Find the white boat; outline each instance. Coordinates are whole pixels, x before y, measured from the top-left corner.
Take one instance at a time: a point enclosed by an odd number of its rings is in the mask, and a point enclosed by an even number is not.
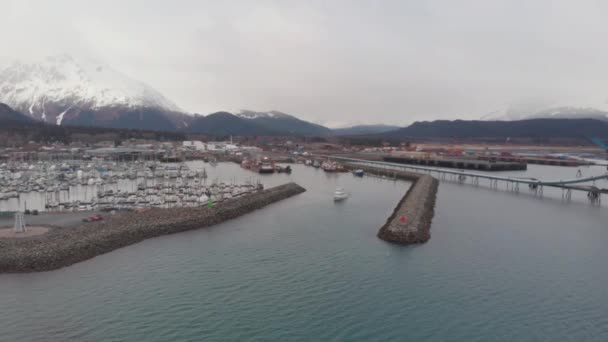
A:
[[[337,170],[337,163],[332,161],[326,161],[321,164],[321,167],[324,171],[329,172],[336,172]]]
[[[334,193],[334,201],[341,201],[346,199],[349,197],[348,193],[345,192],[344,189],[338,187]]]

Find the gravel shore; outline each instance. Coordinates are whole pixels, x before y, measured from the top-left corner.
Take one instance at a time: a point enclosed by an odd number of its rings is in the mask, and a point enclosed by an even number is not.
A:
[[[67,266],[153,237],[211,226],[232,219],[286,198],[302,193],[306,190],[293,182],[237,198],[228,200],[211,207],[160,209],[156,208],[138,212],[123,213],[101,222],[84,223],[76,226],[54,227],[44,235],[28,238],[0,239],[0,273],[13,273],[47,271]]]

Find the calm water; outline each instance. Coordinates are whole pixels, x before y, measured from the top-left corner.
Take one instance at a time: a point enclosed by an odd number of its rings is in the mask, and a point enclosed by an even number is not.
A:
[[[605,265],[608,255],[608,208],[586,205],[584,195],[575,197],[572,203],[561,202],[560,192],[545,192],[545,199],[536,198],[524,188],[519,194],[441,182],[430,242],[421,246],[401,247],[378,240],[374,235],[408,187],[407,183],[371,178],[358,179],[348,174],[332,175],[298,165],[292,176],[277,175],[262,179],[267,184],[284,182],[291,178],[307,188],[308,192],[213,228],[152,239],[55,272],[0,276],[0,341],[113,341],[290,340],[389,341],[606,341],[608,337],[608,275]],[[577,170],[537,166],[524,173],[541,178],[572,178]],[[214,172],[222,176],[244,179],[251,176],[232,164],[221,165]],[[336,186],[343,186],[353,194],[346,202],[334,205],[331,195]],[[603,172],[586,168],[585,172]]]

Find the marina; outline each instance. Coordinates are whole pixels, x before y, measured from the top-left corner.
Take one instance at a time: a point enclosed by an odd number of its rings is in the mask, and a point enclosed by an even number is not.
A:
[[[250,178],[241,183],[231,180],[209,179],[206,168],[192,169],[185,163],[175,163],[171,164],[148,162],[130,162],[77,161],[60,163],[46,162],[22,163],[5,163],[0,165],[0,211],[8,211],[29,210],[58,212],[90,210],[111,210],[149,208],[196,207],[246,194],[264,187],[261,183]],[[217,164],[209,163],[210,168]]]

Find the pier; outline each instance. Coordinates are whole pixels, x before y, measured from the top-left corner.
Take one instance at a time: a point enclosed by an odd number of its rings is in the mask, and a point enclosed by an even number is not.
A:
[[[440,169],[426,166],[410,165],[363,159],[336,156],[320,155],[316,155],[317,158],[329,158],[347,163],[355,163],[360,166],[371,166],[381,168],[389,175],[393,172],[401,170],[408,170],[430,174],[435,174],[439,180],[452,180],[462,184],[468,184],[476,186],[480,186],[485,181],[489,187],[495,189],[499,189],[499,184],[503,184],[506,190],[520,192],[520,186],[526,186],[540,196],[543,196],[543,191],[545,187],[550,187],[562,190],[562,197],[569,201],[572,191],[585,191],[591,203],[601,203],[601,194],[608,194],[608,188],[600,188],[594,185],[596,181],[608,179],[608,173],[590,177],[561,180],[542,180],[531,178],[524,178],[497,176],[461,170]]]
[[[502,171],[525,170],[527,169],[527,163],[520,161],[515,162],[493,161],[476,159],[454,158],[424,158],[405,156],[386,156],[382,159],[387,162],[403,164],[422,165],[439,167],[488,171]]]
[[[367,173],[382,176],[389,176],[394,178],[412,182],[411,186],[399,202],[391,215],[380,229],[377,234],[380,239],[391,242],[403,244],[411,244],[424,243],[430,239],[430,234],[431,222],[434,215],[434,209],[438,187],[438,180],[430,175],[400,170],[389,170],[382,168],[370,166],[362,166],[358,164],[348,163],[344,166],[350,170],[357,169],[361,169]]]
[[[480,160],[492,162],[513,163],[523,163],[532,164],[547,165],[560,166],[575,167],[579,166],[592,165],[593,163],[588,162],[581,160],[568,159],[550,158],[546,158],[531,156],[523,156],[519,155],[515,156],[505,156],[491,155],[483,156],[484,155],[476,157]]]

